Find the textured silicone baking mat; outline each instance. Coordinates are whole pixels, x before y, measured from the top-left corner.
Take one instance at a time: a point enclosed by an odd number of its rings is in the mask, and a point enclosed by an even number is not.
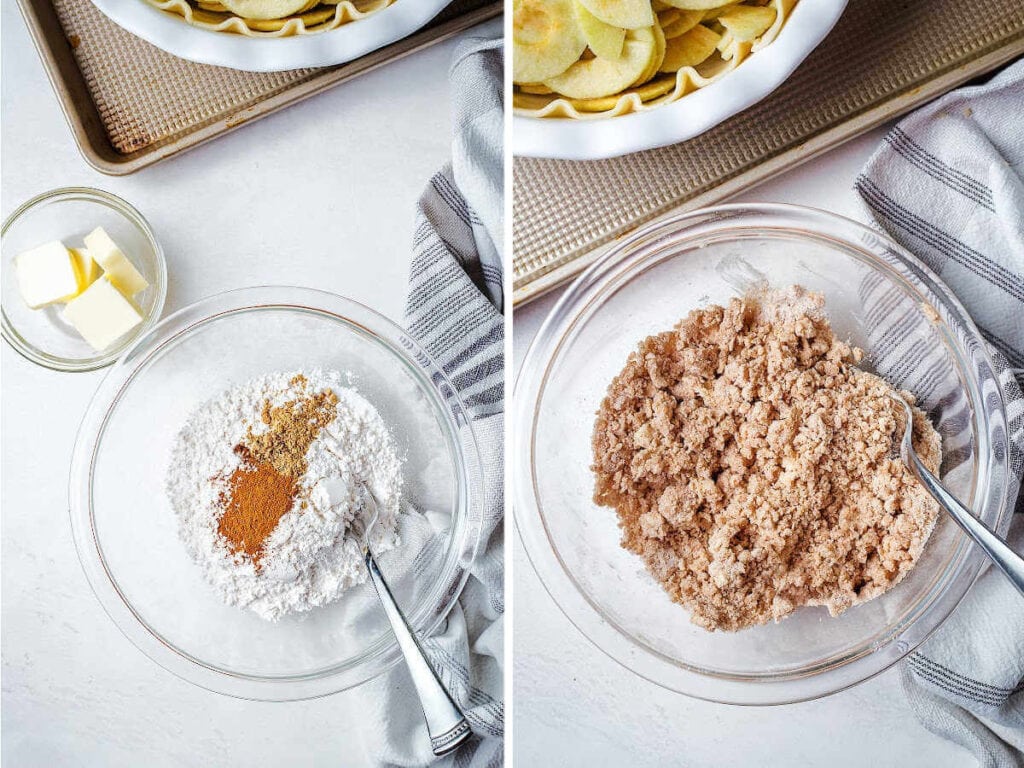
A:
[[[246,123],[393,60],[440,41],[502,12],[501,0],[456,0],[424,29],[403,40],[348,63],[334,67],[270,73],[248,73],[181,60],[122,30],[97,10],[88,0],[17,0],[66,117],[86,161],[102,172],[118,175],[127,174],[216,137]]]
[[[1024,54],[1024,0],[852,0],[834,31],[781,88],[762,102],[688,142],[609,160],[581,162],[515,158],[513,174],[514,303],[521,304],[568,280],[592,262],[611,241],[660,216],[721,201],[988,71]]]

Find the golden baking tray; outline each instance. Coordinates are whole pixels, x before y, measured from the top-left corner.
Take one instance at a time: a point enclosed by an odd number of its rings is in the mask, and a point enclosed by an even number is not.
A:
[[[100,172],[113,175],[129,174],[222,135],[250,121],[256,120],[382,65],[446,39],[502,12],[501,0],[456,0],[425,28],[407,38],[348,63],[329,68],[303,69],[272,73],[250,73],[189,62],[166,53],[119,28],[86,0],[17,0],[76,141],[86,161]]]
[[[1018,0],[851,0],[843,17],[832,32],[783,86],[762,102],[700,136],[680,144],[607,160],[583,162],[516,158],[513,165],[513,302],[520,305],[569,280],[598,258],[611,243],[644,224],[667,215],[720,202],[946,92],[1024,55],[1024,2]]]

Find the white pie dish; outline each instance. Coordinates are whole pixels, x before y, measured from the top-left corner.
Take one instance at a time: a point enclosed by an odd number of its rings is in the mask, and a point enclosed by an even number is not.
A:
[[[266,72],[337,65],[354,59],[408,36],[424,26],[447,6],[451,0],[399,0],[390,6],[363,18],[327,31],[286,37],[253,37],[204,29],[189,24],[180,16],[157,8],[142,0],[93,0],[94,5],[120,27],[171,54],[190,61],[247,71]]]
[[[650,110],[612,117],[587,119],[540,118],[517,114],[513,118],[513,153],[518,156],[574,160],[599,160],[669,145],[693,138],[764,99],[782,84],[825,38],[843,13],[848,0],[803,0],[797,4],[774,42],[752,55],[738,67],[716,81],[673,102]]]

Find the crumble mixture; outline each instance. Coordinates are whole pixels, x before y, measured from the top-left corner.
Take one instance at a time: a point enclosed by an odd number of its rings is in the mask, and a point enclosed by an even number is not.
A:
[[[939,508],[897,456],[904,423],[903,410],[886,394],[894,390],[886,381],[857,367],[864,353],[836,339],[823,311],[824,297],[796,286],[783,291],[764,291],[692,312],[671,331],[644,339],[612,383],[599,409],[593,435],[595,502],[617,510],[624,548],[639,555],[673,600],[689,608],[693,622],[709,630],[735,630],[782,619],[803,605],[825,605],[833,616],[888,591],[912,569],[933,527]],[[914,446],[926,466],[935,473],[940,463],[940,438],[922,411],[914,407]]]

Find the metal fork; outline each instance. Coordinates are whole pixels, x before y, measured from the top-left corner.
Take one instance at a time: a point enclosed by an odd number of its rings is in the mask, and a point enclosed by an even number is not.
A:
[[[1009,545],[955,498],[925,466],[915,452],[912,444],[913,418],[912,410],[906,401],[898,394],[890,393],[891,397],[902,405],[906,418],[906,422],[900,446],[901,458],[922,485],[954,519],[957,523],[974,541],[997,567],[1003,572],[1017,590],[1024,596],[1024,558],[1012,550]]]
[[[400,647],[419,697],[434,755],[440,757],[453,751],[473,735],[468,722],[443,685],[427,659],[422,647],[397,603],[376,562],[370,547],[371,534],[379,518],[379,508],[373,493],[365,483],[359,482],[367,512],[365,525],[357,519],[353,526],[357,534],[367,570]]]

